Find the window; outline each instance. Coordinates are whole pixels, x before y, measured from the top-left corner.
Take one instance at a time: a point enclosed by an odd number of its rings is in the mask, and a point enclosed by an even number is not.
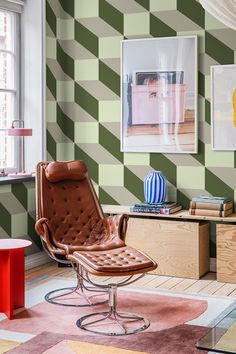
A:
[[[7,128],[11,128],[11,122],[16,119],[19,119],[19,109],[20,105],[19,98],[19,82],[20,58],[18,45],[19,43],[19,14],[12,12],[0,9],[0,169],[15,170],[18,168],[17,150],[19,153],[18,139],[7,136]]]
[[[6,172],[20,172],[25,170],[28,172],[34,172],[37,162],[45,159],[45,124],[44,120],[45,108],[45,59],[44,55],[45,21],[45,0],[0,0],[0,173],[3,167]],[[33,137],[27,138],[8,136],[7,131],[11,126],[13,120],[20,120],[24,122],[24,126],[33,130]],[[23,126],[18,121],[14,127]]]

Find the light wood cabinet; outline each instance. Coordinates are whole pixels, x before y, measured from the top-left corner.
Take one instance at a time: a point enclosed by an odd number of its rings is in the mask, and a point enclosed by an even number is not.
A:
[[[217,280],[224,282],[236,283],[236,226],[227,224],[217,224],[216,229],[216,248],[217,276]]]
[[[158,263],[158,268],[153,272],[156,274],[198,279],[204,274],[209,271],[209,221],[217,222],[216,235],[216,261],[217,281],[236,283],[236,212],[225,217],[190,215],[188,210],[182,210],[176,213],[169,215],[131,212],[129,206],[111,205],[103,205],[104,212],[108,214],[120,214],[125,213],[129,215],[129,222],[126,242],[131,246],[144,251],[149,255]]]
[[[144,252],[154,259],[157,263],[158,267],[153,274],[199,279],[202,275],[209,271],[209,225],[205,222],[196,222],[152,219],[144,218],[130,217],[129,219],[126,240],[127,245],[132,246]]]

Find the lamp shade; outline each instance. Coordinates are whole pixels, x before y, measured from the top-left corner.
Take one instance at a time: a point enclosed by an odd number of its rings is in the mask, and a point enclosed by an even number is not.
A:
[[[9,129],[8,130],[8,135],[11,136],[32,136],[32,129],[24,128],[11,128]]]

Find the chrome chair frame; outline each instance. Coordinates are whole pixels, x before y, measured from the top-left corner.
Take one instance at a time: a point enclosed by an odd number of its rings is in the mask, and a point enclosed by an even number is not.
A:
[[[91,280],[87,271],[83,269],[81,274],[81,266],[78,266],[72,263],[72,267],[78,272],[80,277],[94,286],[103,289],[108,289],[108,293],[109,297],[108,303],[109,309],[105,311],[98,312],[86,315],[78,319],[76,323],[79,328],[83,330],[98,334],[102,334],[108,336],[119,336],[133,334],[144,330],[150,326],[150,322],[145,318],[133,313],[129,313],[123,312],[119,313],[117,310],[117,291],[118,287],[125,286],[129,285],[143,277],[146,274],[144,273],[140,275],[134,279],[135,275],[127,276],[127,278],[116,283],[112,283],[104,285],[96,283]],[[112,324],[114,322],[121,330],[115,330],[111,332],[108,332],[97,329],[89,328],[95,324],[102,322],[108,320],[110,320]],[[127,329],[125,326],[125,320],[128,320],[132,322],[140,322],[144,323],[141,326],[139,325],[131,329]],[[87,321],[87,319],[91,319],[100,316],[100,319],[95,319],[91,321]]]
[[[85,280],[80,274],[84,273],[82,268],[78,273],[76,269],[77,282],[74,287],[68,287],[56,289],[49,292],[44,296],[45,300],[50,303],[61,306],[74,307],[85,307],[94,306],[107,303],[109,300],[105,300],[94,302],[91,299],[97,296],[101,296],[101,294],[95,294],[98,293],[102,293],[107,296],[109,290],[103,290],[99,289],[94,286],[85,286]],[[71,260],[65,260],[57,258],[56,256],[48,251],[47,247],[45,247],[43,239],[41,238],[42,245],[45,251],[51,259],[60,263],[65,264],[71,264]],[[84,303],[80,304],[72,302],[71,304],[66,301],[71,301],[70,297],[67,297],[75,293],[83,299]],[[85,291],[94,293],[96,293],[90,296]],[[72,269],[74,269],[72,264]]]

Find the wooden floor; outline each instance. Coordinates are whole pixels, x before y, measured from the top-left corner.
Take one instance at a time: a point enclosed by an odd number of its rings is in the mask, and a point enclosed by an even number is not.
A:
[[[236,298],[236,284],[226,283],[216,281],[216,273],[208,273],[199,280],[154,275],[148,274],[138,281],[131,285],[132,286],[139,287],[145,289],[152,289],[164,290],[189,294],[209,295],[220,296],[226,296]],[[75,272],[70,268],[59,268],[55,262],[51,262],[44,265],[26,271],[26,281],[39,277],[45,274],[51,277],[68,278],[75,278]],[[101,278],[100,276],[98,280],[106,282],[110,277]],[[31,287],[31,286],[26,283],[26,287]]]

